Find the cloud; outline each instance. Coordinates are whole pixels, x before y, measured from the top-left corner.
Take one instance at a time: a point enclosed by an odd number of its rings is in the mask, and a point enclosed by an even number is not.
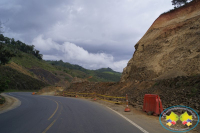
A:
[[[134,0],[55,0],[41,0],[43,1],[30,0],[26,1],[22,0],[0,0],[0,15],[2,21],[10,20],[4,24],[5,30],[5,36],[12,37],[16,40],[20,40],[28,44],[37,41],[38,44],[37,49],[41,51],[42,54],[52,58],[63,57],[58,53],[63,53],[59,46],[64,47],[66,42],[69,42],[75,45],[77,51],[79,47],[89,53],[85,57],[90,56],[93,60],[92,56],[96,57],[96,55],[102,58],[98,61],[104,60],[109,63],[113,63],[112,67],[119,65],[120,67],[124,67],[124,61],[131,59],[134,52],[134,46],[145,33],[157,17],[162,13],[172,8],[171,1],[161,0],[142,0],[138,1]],[[95,68],[95,63],[91,62],[91,64],[86,65],[77,58],[75,63],[80,65],[83,64],[89,68]],[[105,54],[108,59],[104,59],[102,53]],[[110,65],[103,63],[105,68]],[[67,44],[68,48],[73,46]],[[81,59],[86,62],[88,59]],[[113,64],[117,62],[121,62],[115,65]],[[56,53],[60,56],[55,56]],[[123,68],[120,68],[121,71]],[[66,51],[67,47],[65,47]]]
[[[63,44],[59,44],[54,41],[50,38],[45,39],[43,35],[40,35],[34,39],[32,43],[35,45],[36,49],[39,47],[42,53],[51,53],[49,54],[44,54],[43,57],[46,60],[63,60],[64,62],[68,62],[74,64],[78,64],[86,68],[91,69],[97,69],[105,67],[109,67],[116,71],[122,72],[122,70],[127,64],[128,60],[114,61],[114,57],[112,55],[104,53],[90,53],[86,50],[81,47],[76,45],[76,44],[68,42],[64,42]]]

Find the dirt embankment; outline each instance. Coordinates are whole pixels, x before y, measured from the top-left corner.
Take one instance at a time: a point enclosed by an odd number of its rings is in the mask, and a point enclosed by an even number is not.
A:
[[[4,94],[0,94],[4,97],[5,97],[5,101],[7,101],[2,105],[0,105],[0,114],[6,112],[15,108],[21,105],[21,101],[20,101],[17,99],[11,96],[7,95],[3,93]]]
[[[61,80],[59,78],[50,72],[46,70],[39,68],[33,68],[28,70],[32,72],[36,75],[37,75],[38,78],[42,81],[48,84],[54,85],[54,84],[59,82]]]
[[[180,76],[191,76],[196,74],[200,74],[200,13],[200,0],[198,0],[190,3],[185,6],[165,14],[161,15],[152,25],[143,37],[139,41],[135,46],[135,52],[132,58],[128,63],[127,67],[124,69],[121,80],[123,82],[129,80],[148,80],[164,78],[170,78]]]
[[[130,104],[135,107],[141,109],[143,106],[143,99],[145,94],[158,94],[160,97],[162,101],[164,109],[165,108],[167,108],[171,106],[180,105],[188,106],[194,109],[199,113],[200,113],[200,81],[200,75],[196,75],[194,76],[181,76],[174,78],[161,80],[151,81],[135,81],[113,83],[112,82],[108,83],[96,83],[86,82],[70,84],[72,85],[65,91],[74,92],[78,92],[91,93],[95,92],[100,94],[116,96],[124,96],[128,93]]]

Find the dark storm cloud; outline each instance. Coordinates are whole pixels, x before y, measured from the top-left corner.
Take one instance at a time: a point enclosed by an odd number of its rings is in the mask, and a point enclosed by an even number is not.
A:
[[[22,39],[28,41],[26,42],[31,42],[33,38],[37,36],[39,34],[45,32],[43,31],[48,31],[56,22],[63,19],[63,14],[59,13],[59,10],[60,6],[64,6],[65,4],[69,4],[72,2],[69,0],[68,1],[62,0],[44,0],[40,1],[34,0],[30,0],[26,1],[22,0],[16,0],[18,1],[11,0],[7,1],[7,0],[1,5],[0,12],[2,16],[3,14],[3,20],[6,21],[5,26],[9,28],[7,32],[10,33],[10,32],[14,32],[15,34],[19,34]]]
[[[22,40],[26,43],[33,44],[44,54],[44,59],[61,59],[64,61],[82,65],[87,68],[94,69],[102,67],[110,67],[117,71],[121,71],[126,65],[128,61],[132,56],[134,51],[134,46],[148,29],[155,19],[162,13],[172,8],[170,1],[162,0],[143,0],[139,1],[133,0],[61,0],[27,0],[29,1],[21,0],[0,0],[0,11],[1,21],[7,22],[4,24],[5,36],[12,37]]]

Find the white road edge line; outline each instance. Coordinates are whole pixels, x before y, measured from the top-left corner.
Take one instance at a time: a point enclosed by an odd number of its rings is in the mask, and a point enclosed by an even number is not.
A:
[[[144,133],[150,133],[148,132],[144,129],[129,119],[118,112],[114,110],[109,107],[106,107],[109,109],[113,111],[119,115],[133,125],[139,129]]]

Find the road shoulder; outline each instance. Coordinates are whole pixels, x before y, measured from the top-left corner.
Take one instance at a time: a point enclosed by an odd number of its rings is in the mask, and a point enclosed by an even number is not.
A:
[[[5,97],[6,102],[2,105],[0,107],[0,114],[1,114],[8,111],[16,108],[21,105],[21,101],[14,97],[8,95],[4,93],[0,94],[4,97]]]
[[[131,106],[129,106],[131,110],[131,112],[124,112],[126,105],[119,105],[112,103],[100,100],[95,101],[90,99],[86,99],[93,102],[96,102],[107,107],[108,107],[113,110],[122,115],[139,126],[150,133],[171,133],[173,132],[169,131],[162,127],[159,121],[159,117],[157,116],[147,115],[147,113],[142,111],[141,109],[137,109]],[[198,133],[200,132],[199,127],[200,129],[200,123],[196,128],[186,133]]]

